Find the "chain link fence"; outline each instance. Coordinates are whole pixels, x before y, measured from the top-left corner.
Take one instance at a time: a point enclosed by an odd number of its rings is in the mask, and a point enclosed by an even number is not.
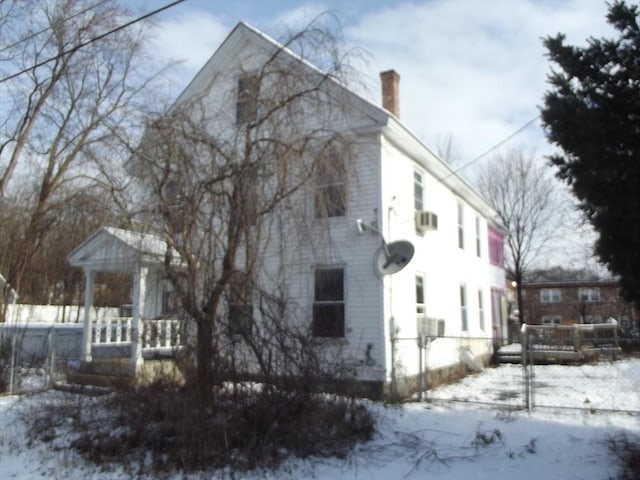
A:
[[[395,370],[398,391],[417,391],[419,398],[429,401],[489,404],[508,409],[559,408],[640,413],[640,337],[613,338],[601,332],[595,335],[585,331],[569,333],[558,330],[552,333],[543,329],[531,329],[521,335],[521,343],[501,347],[492,355],[491,339],[451,337],[396,339],[397,356],[404,360]],[[0,389],[13,394],[26,393],[47,389],[56,381],[63,379],[68,368],[80,365],[82,334],[82,324],[57,324],[51,325],[20,327],[0,326]],[[403,375],[411,361],[419,362],[416,375]],[[576,351],[576,344],[580,347],[581,353]]]
[[[640,413],[640,337],[617,337],[615,330],[590,326],[562,329],[541,326],[523,331],[520,343],[506,346],[496,351],[492,363],[480,372],[472,372],[458,381],[428,389],[423,396],[430,401],[480,403],[511,409],[558,408],[580,409],[590,411],[614,411]]]
[[[62,378],[67,368],[71,365],[78,365],[81,357],[82,333],[82,324],[56,324],[54,325],[36,325],[22,326],[0,325],[0,388],[10,394],[27,393],[49,389],[54,382]]]

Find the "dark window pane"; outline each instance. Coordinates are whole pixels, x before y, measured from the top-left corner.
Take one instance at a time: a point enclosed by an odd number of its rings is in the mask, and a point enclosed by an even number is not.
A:
[[[344,298],[344,286],[343,269],[320,269],[315,271],[315,293],[314,297],[315,301],[342,301]]]
[[[316,192],[315,199],[315,218],[334,217],[344,216],[346,211],[346,187],[343,160],[336,152],[331,152],[324,160],[319,162],[316,166],[315,177]]]
[[[344,306],[341,302],[340,304],[315,304],[313,308],[313,315],[312,334],[316,337],[344,337]]]
[[[238,87],[236,107],[236,120],[237,124],[242,124],[254,119],[256,114],[257,100],[258,96],[259,82],[257,76],[246,76],[238,80]]]
[[[424,289],[423,278],[420,276],[416,276],[416,303],[420,304],[424,304]]]
[[[250,304],[231,304],[229,307],[228,330],[231,335],[251,335],[253,324],[253,306]]]

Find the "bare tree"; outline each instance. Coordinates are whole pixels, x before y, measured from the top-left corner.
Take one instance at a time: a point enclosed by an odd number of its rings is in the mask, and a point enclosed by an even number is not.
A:
[[[169,247],[165,267],[180,305],[197,326],[196,352],[199,389],[206,399],[224,366],[222,342],[229,330],[247,338],[260,334],[260,328],[241,327],[251,323],[251,312],[274,321],[261,326],[264,337],[246,342],[251,357],[265,375],[274,363],[267,360],[279,342],[267,340],[276,332],[289,332],[292,344],[295,336],[287,326],[299,317],[283,262],[292,264],[317,235],[308,224],[311,216],[314,227],[328,224],[331,217],[344,215],[350,141],[344,134],[344,112],[350,101],[336,79],[345,72],[344,59],[339,56],[334,34],[317,21],[304,30],[294,34],[281,47],[273,43],[269,51],[248,49],[236,65],[203,80],[198,91],[183,95],[169,112],[151,125],[130,167],[144,173],[151,214],[147,222],[164,236]],[[292,55],[291,49],[315,60],[314,53],[321,54],[324,74]],[[303,329],[309,337],[310,327],[307,320]],[[293,345],[284,350],[293,357]]]
[[[535,261],[540,259],[550,242],[556,235],[563,218],[564,206],[560,201],[558,185],[548,167],[543,163],[537,161],[533,153],[528,153],[518,150],[511,150],[492,157],[485,168],[478,175],[478,185],[480,190],[497,212],[499,219],[507,231],[507,270],[510,277],[516,282],[517,302],[519,306],[519,322],[524,323],[522,284],[527,272]]]
[[[0,201],[4,207],[20,208],[19,222],[0,225],[0,235],[13,238],[10,254],[3,256],[0,266],[10,286],[19,291],[25,273],[45,239],[60,217],[68,200],[82,191],[106,184],[105,173],[117,167],[128,154],[127,136],[137,131],[139,99],[156,73],[145,60],[143,35],[144,29],[137,24],[94,41],[90,40],[114,29],[130,15],[114,0],[95,2],[84,0],[65,0],[25,2],[6,0],[1,4],[5,22],[0,35],[0,95],[3,99],[0,127]]]
[[[438,136],[436,143],[436,149],[438,156],[444,160],[448,164],[453,167],[458,165],[462,159],[462,155],[452,134],[446,134],[448,135]]]

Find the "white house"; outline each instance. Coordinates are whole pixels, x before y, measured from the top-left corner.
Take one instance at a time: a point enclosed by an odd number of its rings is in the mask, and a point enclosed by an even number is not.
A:
[[[503,232],[491,207],[469,184],[417,138],[399,119],[399,76],[394,70],[381,73],[383,104],[382,108],[353,92],[329,76],[321,86],[345,108],[330,113],[332,123],[351,142],[347,153],[348,175],[331,184],[332,192],[338,190],[345,195],[323,213],[312,207],[314,191],[302,190],[298,203],[307,214],[307,228],[286,230],[269,236],[260,282],[267,283],[276,269],[286,274],[289,298],[295,299],[300,322],[307,322],[313,335],[334,341],[354,373],[354,380],[369,386],[372,394],[392,393],[405,394],[426,381],[434,383],[442,376],[478,366],[492,355],[494,336],[502,335],[502,300],[504,277],[501,248]],[[200,97],[202,108],[228,112],[228,117],[216,117],[216,128],[231,128],[246,106],[242,96],[248,73],[254,71],[277,51],[286,56],[291,68],[320,71],[260,32],[241,22],[237,25],[176,101],[176,106]],[[156,299],[137,307],[149,268],[136,270],[133,319],[156,317],[160,313],[159,289],[151,296]],[[91,259],[103,245],[86,243],[71,257],[75,265],[88,267],[81,258]],[[300,120],[301,128],[317,126],[321,120],[311,117]],[[145,172],[132,162],[128,169],[144,180]],[[141,362],[141,346],[131,350]],[[95,335],[87,334],[88,351]],[[100,258],[100,267],[108,265]]]

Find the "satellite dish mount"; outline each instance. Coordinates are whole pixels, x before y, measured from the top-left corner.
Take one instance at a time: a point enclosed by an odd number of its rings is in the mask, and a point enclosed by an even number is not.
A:
[[[389,243],[387,243],[381,231],[372,225],[364,223],[362,219],[356,219],[356,226],[361,234],[369,231],[379,235],[383,244],[376,253],[375,260],[376,269],[380,275],[390,275],[398,272],[404,268],[411,260],[415,252],[415,248],[411,242],[404,240],[400,240]]]

